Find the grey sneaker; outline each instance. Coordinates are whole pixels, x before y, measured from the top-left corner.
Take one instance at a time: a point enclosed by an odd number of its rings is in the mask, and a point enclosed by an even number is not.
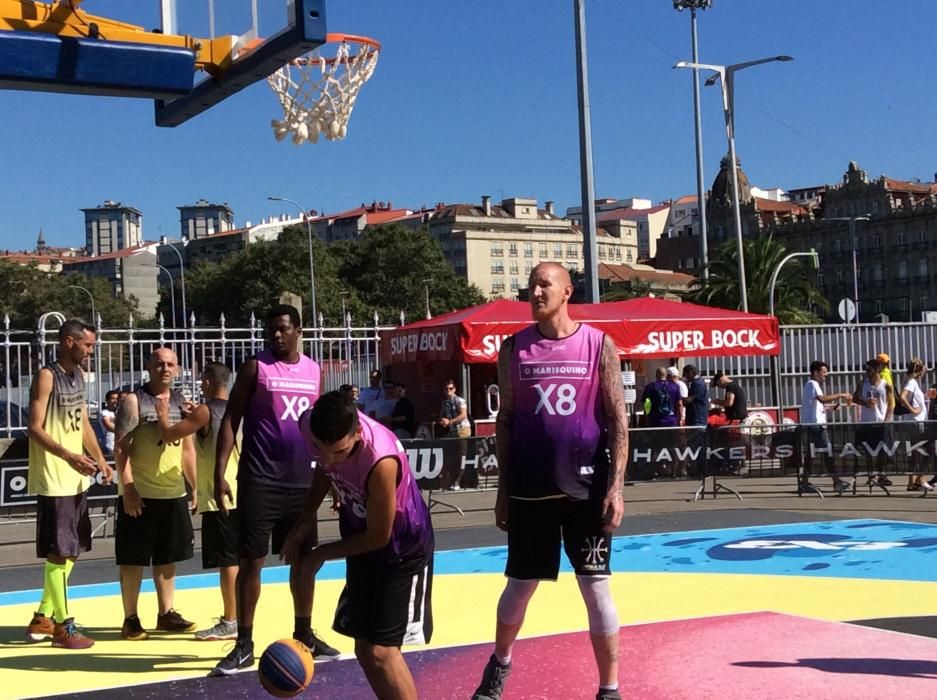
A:
[[[618,689],[612,690],[600,689],[596,696],[596,700],[621,700],[621,696]]]
[[[493,653],[484,670],[482,679],[480,684],[473,695],[471,700],[500,700],[502,696],[507,678],[509,677],[511,670],[511,664],[504,665],[500,664]]]
[[[237,622],[224,620],[223,618],[217,618],[216,623],[212,627],[194,632],[194,637],[196,640],[207,641],[226,640],[237,639]]]

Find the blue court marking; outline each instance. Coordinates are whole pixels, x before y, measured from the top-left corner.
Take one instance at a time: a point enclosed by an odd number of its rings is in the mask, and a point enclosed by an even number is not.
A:
[[[933,555],[937,550],[937,526],[899,521],[863,519],[746,527],[619,537],[612,539],[612,568],[615,572],[789,575],[845,578],[937,582],[937,567],[933,567]],[[506,546],[437,551],[434,562],[435,574],[503,574],[506,557]],[[69,587],[71,599],[119,595],[119,585],[115,582]],[[215,588],[218,584],[217,573],[177,576],[176,590]],[[34,602],[42,594],[40,589],[0,593],[0,606]],[[346,571],[343,560],[325,563],[317,576],[318,580],[342,580]],[[287,566],[266,567],[261,574],[264,583],[287,583],[289,571]],[[144,580],[142,592],[154,592],[152,580]],[[561,570],[567,572],[572,569],[563,556]]]

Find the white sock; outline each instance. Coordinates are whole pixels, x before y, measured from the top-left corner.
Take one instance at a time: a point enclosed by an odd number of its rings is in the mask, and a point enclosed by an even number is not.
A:
[[[619,686],[619,685],[616,681],[614,684],[608,685],[600,685],[599,688],[601,690],[617,690]]]
[[[511,657],[510,653],[508,656],[501,658],[496,652],[494,655],[499,664],[503,666],[509,665],[511,662]]]

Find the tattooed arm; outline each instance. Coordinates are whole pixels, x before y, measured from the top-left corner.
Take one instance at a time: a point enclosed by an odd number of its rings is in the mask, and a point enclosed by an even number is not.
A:
[[[123,493],[122,498],[125,512],[132,517],[136,517],[142,514],[143,502],[135,487],[129,455],[129,450],[133,440],[132,434],[139,422],[139,407],[136,395],[131,393],[126,396],[119,405],[116,418],[115,443],[115,463],[118,479]]]
[[[507,476],[512,435],[514,405],[510,369],[514,338],[504,339],[499,351],[498,364],[499,408],[496,421],[496,453],[498,464],[498,489],[495,508],[495,516],[496,526],[503,530],[507,530],[508,511]]]
[[[602,509],[605,519],[605,530],[610,533],[619,526],[624,512],[622,489],[624,483],[628,458],[628,419],[620,370],[620,364],[614,343],[609,336],[605,336],[601,357],[600,380],[604,407],[607,421],[608,445],[611,456],[607,493],[603,501]]]

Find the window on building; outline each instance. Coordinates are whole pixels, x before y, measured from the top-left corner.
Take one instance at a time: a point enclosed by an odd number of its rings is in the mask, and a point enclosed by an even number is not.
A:
[[[511,280],[511,288],[512,292],[517,292],[520,287],[519,281],[517,277],[512,277]]]
[[[532,261],[529,261],[525,262],[525,274],[529,276],[532,271],[533,267],[533,263]]]
[[[882,313],[884,308],[882,299],[874,299],[873,305],[874,313]]]
[[[909,306],[909,299],[905,297],[901,297],[899,300],[899,310],[903,313],[907,313]]]
[[[907,278],[908,272],[908,266],[906,260],[900,260],[898,264],[897,274],[900,279],[904,279]]]
[[[578,248],[576,244],[567,244],[566,249],[566,254],[567,258],[578,258]]]
[[[517,262],[516,261],[512,261],[510,265],[510,274],[515,275],[517,275],[519,267]]]
[[[879,207],[879,203],[877,200],[873,200],[871,204],[871,212],[874,214],[878,213]]]
[[[833,252],[836,253],[840,253],[841,251],[841,240],[836,238],[833,242]]]
[[[918,259],[918,276],[926,278],[928,275],[928,260],[925,256]]]
[[[504,277],[492,277],[492,293],[496,294],[504,292],[505,288]]]
[[[824,274],[822,270],[818,270],[817,273],[817,281],[818,285],[822,287],[824,284]]]
[[[628,263],[632,263],[633,261],[633,256],[632,251],[630,248],[627,250],[626,261]]]
[[[503,274],[504,270],[504,262],[500,260],[496,260],[491,262],[491,272],[494,274]]]
[[[903,229],[899,229],[896,233],[896,243],[900,245],[905,244],[905,232]]]
[[[539,256],[541,260],[545,259],[547,256],[547,251],[548,247],[546,243],[541,242],[539,245]]]
[[[925,229],[919,229],[917,233],[917,240],[920,244],[926,242],[926,233]]]
[[[928,295],[924,294],[919,297],[919,308],[922,312],[928,309]]]
[[[615,259],[620,261],[622,258],[621,252],[621,248],[619,247],[615,247]]]
[[[528,258],[533,258],[533,243],[525,242],[524,245],[524,256]]]
[[[490,253],[492,257],[500,257],[504,255],[503,244],[500,242],[491,242],[490,247]]]
[[[510,243],[509,246],[509,255],[512,257],[517,257],[518,255],[518,247],[517,243]]]
[[[554,258],[559,261],[563,256],[563,247],[562,243],[554,243]]]
[[[883,269],[882,265],[878,264],[873,267],[873,280],[877,281],[881,281],[883,277]]]
[[[836,282],[841,284],[844,280],[844,273],[842,269],[838,269],[835,274],[836,276]]]
[[[877,232],[872,236],[872,241],[873,249],[881,249],[881,234]]]

